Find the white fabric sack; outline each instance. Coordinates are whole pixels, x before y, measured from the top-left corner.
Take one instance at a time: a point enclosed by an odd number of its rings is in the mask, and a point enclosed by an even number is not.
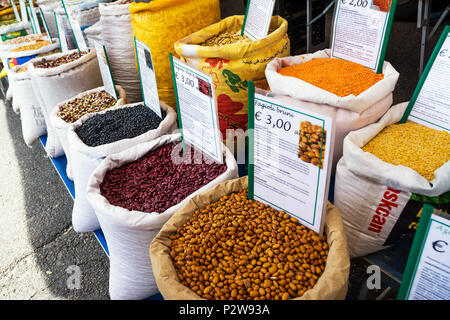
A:
[[[100,19],[102,36],[102,40],[107,52],[112,74],[116,84],[121,85],[127,93],[127,97],[130,102],[138,102],[143,100],[139,75],[136,66],[133,32],[131,25],[131,21],[129,9],[130,3],[123,3],[123,1],[117,1],[112,3],[103,3],[99,4]]]
[[[88,90],[68,99],[61,102],[56,105],[51,112],[49,116],[51,126],[53,127],[56,136],[59,141],[66,156],[67,162],[66,173],[69,179],[73,180],[71,165],[71,157],[70,150],[67,137],[67,131],[71,124],[64,121],[58,115],[62,105],[70,101],[96,92],[103,91],[104,87],[103,86],[94,89]],[[116,86],[117,93],[119,98],[117,101],[115,106],[119,106],[123,105],[127,103],[125,91],[119,86]]]
[[[40,107],[39,102],[36,97],[33,90],[31,78],[28,71],[18,73],[15,71],[23,66],[17,66],[12,69],[9,77],[14,83],[15,89],[13,95],[13,101],[18,105],[20,109],[23,138],[27,146],[31,147],[34,142],[41,136],[46,134],[46,127],[45,120]]]
[[[104,159],[90,177],[87,190],[87,198],[95,210],[107,242],[110,253],[110,269],[109,290],[111,299],[115,300],[130,299],[145,299],[157,293],[158,289],[153,275],[149,252],[151,242],[164,224],[177,210],[196,194],[203,192],[224,181],[233,179],[238,177],[238,169],[236,161],[230,151],[224,146],[227,171],[208,184],[199,189],[178,204],[168,209],[161,214],[132,211],[119,207],[113,206],[100,194],[100,186],[107,171],[138,159],[150,151],[168,143],[180,141],[180,134],[163,136],[150,142],[140,144],[117,154],[111,155]]]
[[[110,108],[94,114],[88,114],[84,116],[68,128],[67,138],[69,144],[72,161],[72,172],[75,190],[75,196],[72,214],[72,223],[73,227],[76,232],[88,232],[98,230],[100,226],[94,210],[86,198],[86,191],[89,177],[92,173],[106,156],[117,153],[144,142],[151,141],[175,130],[177,125],[177,116],[175,110],[162,102],[160,107],[166,111],[166,116],[160,124],[158,128],[149,131],[141,135],[131,139],[125,139],[111,143],[94,147],[87,146],[78,136],[76,131],[83,123],[99,114],[103,114],[109,111],[125,108],[130,108],[143,104],[143,102]]]
[[[9,63],[11,59],[16,59],[15,62],[18,66],[26,63],[41,54],[47,53],[59,48],[59,42],[57,39],[53,39],[53,44],[48,45],[44,47],[34,50],[21,51],[13,52],[9,52],[12,48],[23,46],[29,43],[25,43],[18,46],[11,47],[6,51],[1,51],[0,54],[3,66],[5,67],[9,82],[9,86],[7,94],[7,100],[13,99],[14,85],[14,80],[10,78],[11,72],[11,64]],[[19,105],[13,102],[12,104],[14,112],[19,113]]]
[[[312,54],[308,54],[283,58],[276,58],[269,63],[265,73],[270,89],[274,94],[287,95],[300,100],[337,107],[359,113],[363,112],[387,96],[392,94],[398,80],[399,74],[388,61],[384,61],[382,72],[385,78],[379,81],[371,87],[357,96],[351,95],[344,97],[340,97],[332,93],[297,78],[284,76],[277,72],[283,67],[304,63],[315,58],[330,58],[330,49],[324,49],[316,52]]]
[[[403,103],[392,107],[378,122],[348,134],[344,141],[344,147],[343,156],[337,165],[336,174],[334,202],[341,212],[348,240],[350,254],[352,258],[369,254],[387,247],[385,243],[404,210],[413,193],[430,197],[436,197],[450,190],[450,161],[435,171],[435,177],[430,183],[418,173],[410,168],[400,165],[396,166],[383,161],[368,152],[364,152],[361,148],[387,126],[399,122],[404,114],[408,103]]]
[[[84,30],[87,39],[87,43],[88,47],[93,48],[95,49],[95,45],[94,41],[96,41],[103,44],[102,35],[101,25],[100,21],[89,27]]]
[[[29,66],[29,72],[31,76],[35,93],[40,103],[46,121],[47,129],[47,142],[45,149],[48,155],[53,158],[61,156],[64,154],[62,146],[55,133],[50,121],[49,116],[53,108],[59,103],[73,97],[81,92],[102,86],[103,84],[95,50],[90,50],[89,53],[74,61],[59,66],[54,68],[35,68],[33,63],[37,63],[45,59],[50,60],[79,51],[76,49],[71,50],[66,53],[60,53],[41,58],[33,59]]]

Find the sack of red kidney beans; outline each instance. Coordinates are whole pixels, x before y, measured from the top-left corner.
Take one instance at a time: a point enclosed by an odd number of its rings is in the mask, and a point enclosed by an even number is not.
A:
[[[177,144],[172,142],[149,152],[141,158],[133,162],[107,172],[100,186],[101,193],[112,205],[121,207],[130,210],[140,211],[149,213],[154,212],[160,213],[175,205],[200,188],[213,180],[226,171],[226,164],[213,163],[209,164],[204,161],[196,165],[194,157],[194,149],[190,148],[191,164],[182,163],[178,164],[174,163],[171,156]]]
[[[196,152],[186,148],[188,152],[183,157],[180,134],[169,134],[149,142],[141,143],[118,153],[107,156],[94,171],[90,177],[87,189],[87,198],[94,209],[107,242],[110,255],[109,293],[112,300],[133,299],[145,299],[157,293],[158,289],[153,274],[149,251],[151,242],[162,227],[176,211],[194,196],[221,183],[238,177],[238,169],[236,161],[231,152],[224,146],[224,164],[215,163],[209,159],[202,161]]]

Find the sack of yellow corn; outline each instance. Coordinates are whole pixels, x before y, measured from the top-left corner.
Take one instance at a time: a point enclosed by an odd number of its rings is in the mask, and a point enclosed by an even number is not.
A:
[[[245,36],[241,36],[241,32],[244,16],[231,16],[192,34],[176,42],[175,47],[176,52],[188,64],[211,76],[214,82],[219,116],[219,125],[224,139],[226,139],[226,129],[240,129],[247,130],[248,112],[248,81],[254,81],[257,87],[264,82],[266,65],[274,58],[288,56],[290,52],[290,44],[287,32],[288,24],[286,20],[278,16],[273,16],[268,36],[260,40],[252,41]]]
[[[343,157],[339,160],[336,171],[334,203],[341,211],[348,240],[351,257],[363,256],[385,248],[414,233],[417,228],[423,204],[427,203],[446,212],[450,212],[450,136],[448,132],[429,128],[413,122],[397,124],[401,119],[408,104],[403,103],[393,107],[377,122],[359,130],[349,133],[343,143]]]
[[[333,157],[333,171],[342,153],[342,145],[344,137],[351,131],[361,128],[376,121],[393,105],[393,92],[399,77],[398,73],[389,62],[384,62],[382,74],[377,74],[371,70],[359,64],[339,59],[331,58],[329,48],[314,53],[275,59],[269,63],[266,69],[266,77],[272,93],[278,98],[290,104],[294,107],[301,107],[333,117],[335,121],[336,132],[335,137],[335,145]]]
[[[169,54],[172,53],[175,57],[174,43],[178,40],[204,27],[212,24],[220,20],[220,6],[218,0],[154,0],[148,3],[138,2],[140,3],[132,2],[129,8],[133,33],[136,38],[144,43],[150,48],[151,52],[158,86],[159,98],[170,106],[176,108]]]

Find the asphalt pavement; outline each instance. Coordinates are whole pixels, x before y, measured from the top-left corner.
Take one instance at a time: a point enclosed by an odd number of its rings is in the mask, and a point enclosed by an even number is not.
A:
[[[32,148],[26,146],[22,137],[20,116],[14,113],[10,104],[1,100],[0,105],[0,142],[3,150],[0,162],[0,174],[2,182],[0,188],[0,299],[61,299],[80,300],[109,299],[108,288],[109,259],[92,233],[76,233],[71,226],[71,214],[73,201],[50,161],[47,157],[39,141],[35,142]],[[414,22],[395,22],[393,28],[386,58],[401,75],[394,93],[394,103],[408,101],[418,81],[419,52],[420,48],[420,33]],[[442,29],[441,27],[428,45],[427,58],[432,50]],[[73,270],[80,271],[80,286],[73,286]],[[243,8],[230,6],[227,11],[231,14],[238,13]]]

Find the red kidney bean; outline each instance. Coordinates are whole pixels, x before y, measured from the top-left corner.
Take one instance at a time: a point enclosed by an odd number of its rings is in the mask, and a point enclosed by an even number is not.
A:
[[[161,213],[182,201],[188,196],[213,180],[226,171],[226,164],[208,163],[204,161],[200,164],[194,163],[194,150],[191,149],[191,164],[182,163],[176,164],[171,160],[171,155],[176,143],[170,143],[149,152],[138,160],[113,169],[106,173],[103,181],[100,185],[100,192],[107,199],[111,205],[118,206],[130,210],[135,210],[149,213],[154,212]]]

